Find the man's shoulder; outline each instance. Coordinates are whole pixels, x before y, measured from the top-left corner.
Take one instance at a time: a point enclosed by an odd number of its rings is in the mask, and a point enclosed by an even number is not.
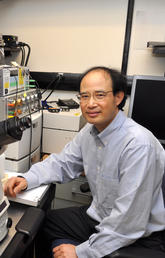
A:
[[[123,128],[127,133],[127,136],[131,138],[137,144],[148,145],[152,146],[159,142],[158,141],[151,131],[134,121],[133,119],[129,118],[127,120],[126,118],[125,124]]]

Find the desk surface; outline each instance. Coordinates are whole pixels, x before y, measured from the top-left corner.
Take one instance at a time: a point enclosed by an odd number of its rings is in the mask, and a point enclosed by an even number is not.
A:
[[[50,185],[44,185],[25,191],[20,192],[22,193],[17,194],[16,198],[14,198],[8,197],[9,201],[12,201],[18,203],[26,204],[26,205],[39,207],[42,200]],[[17,176],[21,174],[19,173],[18,173],[6,171],[7,178],[9,178],[13,176]]]

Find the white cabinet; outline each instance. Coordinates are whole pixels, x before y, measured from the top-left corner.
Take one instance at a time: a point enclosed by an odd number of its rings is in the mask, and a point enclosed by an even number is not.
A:
[[[70,109],[72,110],[66,112],[52,113],[46,110],[43,111],[43,153],[59,153],[68,142],[71,141],[83,126],[85,124],[85,120],[82,115],[80,109]]]

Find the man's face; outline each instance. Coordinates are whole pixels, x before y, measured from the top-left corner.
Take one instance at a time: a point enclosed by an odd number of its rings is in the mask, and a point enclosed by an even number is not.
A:
[[[124,96],[124,92],[121,92],[117,93],[114,97],[112,90],[112,81],[108,74],[105,71],[101,70],[97,70],[89,72],[83,79],[82,79],[80,87],[80,93],[86,93],[90,95],[90,98],[86,101],[81,100],[80,103],[81,108],[83,116],[84,116],[87,121],[88,122],[95,125],[95,126],[98,130],[100,132],[106,128],[111,122],[114,118],[118,112],[119,110],[117,106],[120,104]],[[93,95],[97,93],[95,92],[108,92],[104,98],[102,99],[97,100]]]

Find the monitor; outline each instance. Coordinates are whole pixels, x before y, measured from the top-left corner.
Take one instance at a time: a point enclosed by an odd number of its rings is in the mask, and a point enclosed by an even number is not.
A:
[[[165,145],[165,77],[157,76],[145,76],[137,75],[133,77],[132,89],[131,92],[129,110],[127,115],[143,126],[150,130],[161,143]]]

